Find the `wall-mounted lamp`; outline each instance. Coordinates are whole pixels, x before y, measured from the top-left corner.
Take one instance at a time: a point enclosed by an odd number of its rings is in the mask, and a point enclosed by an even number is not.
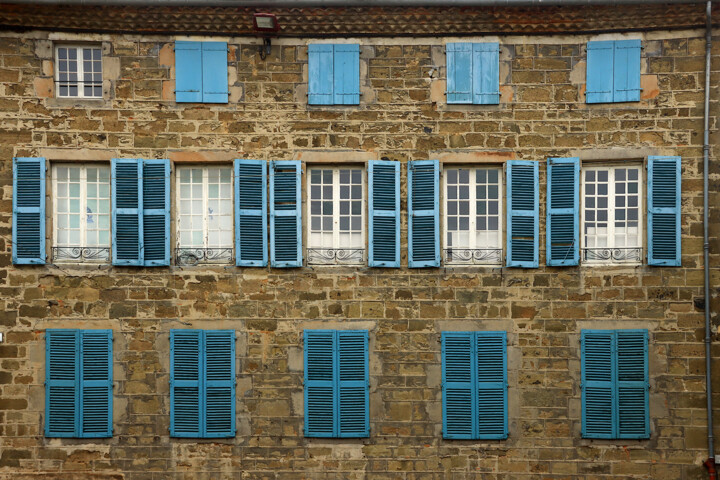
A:
[[[270,34],[278,32],[280,28],[277,18],[274,14],[264,13],[255,13],[253,19],[253,26],[255,31],[258,32],[263,39],[263,45],[259,46],[259,51],[261,59],[264,60],[271,50]]]

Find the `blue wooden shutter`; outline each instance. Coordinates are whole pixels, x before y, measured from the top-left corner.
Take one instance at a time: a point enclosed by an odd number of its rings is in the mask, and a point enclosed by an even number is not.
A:
[[[337,105],[355,105],[359,104],[360,98],[359,72],[359,54],[360,48],[358,44],[337,44],[333,46],[334,59],[333,74],[333,103]]]
[[[175,41],[175,54],[176,102],[203,102],[203,76],[202,59],[201,42],[181,41]],[[225,80],[227,83],[227,65],[226,70]]]
[[[332,44],[310,44],[308,47],[308,70],[309,74],[308,97],[308,104],[313,105],[332,105],[334,101],[334,49]]]
[[[336,395],[338,407],[337,424],[337,436],[343,438],[352,437],[356,438],[369,436],[369,402],[368,389],[369,385],[368,368],[368,332],[364,330],[336,331],[337,353],[337,378]]]
[[[477,363],[475,359],[475,338],[473,332],[442,332],[442,389],[443,411],[443,437],[449,439],[472,439],[476,433],[477,405],[476,384],[477,374]]]
[[[202,332],[198,330],[170,330],[170,405],[171,409],[170,428],[170,435],[174,437],[186,437],[197,438],[202,436],[204,409],[202,404],[201,386],[203,375],[201,371],[203,364],[201,360],[205,354],[202,348]]]
[[[478,413],[476,438],[483,439],[506,439],[508,434],[507,415],[507,391],[506,332],[501,331],[497,332],[476,332],[477,369],[476,370],[477,382],[476,386],[478,398],[476,408]]]
[[[112,159],[111,166],[112,200],[112,265],[142,265],[143,261],[142,254],[143,248],[142,224],[143,218],[141,214],[142,206],[142,191],[141,187],[142,167],[142,160],[136,159]]]
[[[447,43],[446,48],[447,70],[447,81],[446,92],[447,104],[468,104],[473,103],[473,70],[472,66],[473,62],[473,44],[469,43]]]
[[[595,41],[587,43],[586,96],[586,103],[602,103],[613,102],[614,79],[614,41]]]
[[[34,158],[20,157],[13,159],[13,206],[12,251],[12,260],[14,264],[45,264],[45,158]]]
[[[233,437],[235,433],[235,330],[209,330],[203,332],[204,336],[204,392],[205,420],[203,437],[210,438]]]
[[[143,236],[143,260],[145,266],[166,266],[170,264],[170,163],[166,158],[159,160],[143,160],[142,198],[143,212],[142,226]]]
[[[203,103],[228,103],[228,65],[227,42],[201,42],[202,56],[202,99]]]
[[[337,429],[335,423],[336,412],[335,381],[336,368],[335,341],[335,332],[331,330],[304,330],[304,408],[305,412],[304,433],[305,437],[331,437],[336,436]]]
[[[440,266],[439,226],[439,162],[435,160],[409,161],[408,172],[408,239],[409,259],[408,264],[409,268],[432,267]]]
[[[650,156],[648,160],[648,196],[647,200],[648,208],[648,264],[656,266],[681,266],[681,232],[680,228],[681,212],[680,207],[681,185],[681,157]]]
[[[618,40],[614,41],[613,98],[613,102],[621,102],[640,101],[640,81],[641,40]]]
[[[301,206],[300,190],[301,165],[299,161],[272,161],[270,168],[270,203],[271,213],[270,230],[271,266],[277,268],[302,266]]]
[[[534,161],[512,160],[507,162],[507,257],[506,266],[511,267],[537,268],[539,263],[539,252],[538,243],[539,231],[538,164]]]
[[[561,266],[578,265],[579,259],[579,200],[578,196],[579,188],[579,158],[548,158],[547,189],[546,253],[547,266]]]
[[[649,423],[649,392],[648,369],[648,335],[647,330],[617,330],[617,340],[617,438],[648,438],[650,434]]]
[[[79,332],[81,357],[80,366],[80,409],[79,428],[81,437],[91,438],[112,437],[112,401],[113,397],[112,372],[112,330],[82,330]]]
[[[615,346],[614,332],[610,330],[581,330],[581,342],[582,434],[583,438],[614,438],[617,413],[615,404],[616,388],[614,373],[616,369]]]
[[[235,173],[234,183],[235,197],[236,262],[237,266],[266,266],[268,261],[267,244],[267,165],[265,160],[258,160],[236,159],[234,167]]]
[[[494,43],[476,43],[472,44],[472,71],[473,93],[473,104],[499,104],[499,43]]]
[[[46,329],[46,402],[45,437],[76,437],[78,433],[79,387],[80,352],[78,330]]]
[[[370,267],[400,267],[400,163],[394,161],[372,160],[368,164],[369,218],[369,249],[368,262]]]

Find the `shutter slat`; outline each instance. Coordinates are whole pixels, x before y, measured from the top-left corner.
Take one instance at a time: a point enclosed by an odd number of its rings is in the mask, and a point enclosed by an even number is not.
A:
[[[201,42],[179,41],[175,41],[175,70],[176,102],[203,102],[203,71]]]
[[[304,396],[305,412],[304,433],[306,437],[335,437],[335,374],[334,359],[335,355],[334,340],[334,332],[329,330],[304,330]]]
[[[228,65],[227,42],[201,42],[202,58],[202,103],[228,103]]]
[[[579,203],[578,199],[579,185],[579,158],[548,158],[547,188],[547,220],[546,227],[547,231],[546,240],[547,247],[546,256],[547,264],[551,266],[562,266],[579,265]]]
[[[12,240],[12,260],[14,264],[45,264],[45,158],[13,157],[13,217]]]
[[[142,233],[143,227],[142,222],[143,218],[141,214],[142,202],[141,178],[142,174],[142,160],[136,159],[112,159],[111,163],[112,197],[112,247],[113,265],[142,265]]]
[[[681,191],[681,157],[651,156],[648,160],[648,264],[655,266],[681,266],[681,231],[680,227],[681,215],[680,205]]]
[[[473,53],[472,63],[473,99],[473,104],[499,104],[499,43],[472,43]]]
[[[81,363],[80,404],[80,433],[82,437],[89,437],[96,438],[112,436],[112,330],[81,330],[80,335]]]
[[[203,332],[205,339],[205,353],[204,357],[206,425],[204,431],[204,437],[213,438],[233,437],[235,433],[235,330],[209,330]]]
[[[618,404],[618,438],[648,438],[650,433],[649,428],[649,416],[648,412],[649,398],[648,368],[647,364],[648,352],[648,345],[647,330],[617,330],[617,364]]]
[[[46,404],[45,437],[78,437],[78,425],[79,397],[78,393],[79,383],[79,335],[77,330],[46,329]]]
[[[602,103],[613,102],[614,76],[614,41],[595,41],[587,43],[586,96],[586,103]]]
[[[333,90],[334,86],[334,75],[333,44],[310,44],[308,47],[308,70],[309,74],[308,89],[308,104],[313,105],[329,105],[333,104],[334,100]]]
[[[272,161],[270,169],[270,197],[271,219],[270,228],[271,266],[277,268],[302,266],[302,257],[300,193],[300,186],[301,166],[299,161]]]
[[[476,366],[473,353],[475,344],[473,332],[442,332],[442,384],[443,406],[443,437],[450,439],[472,439],[476,433],[475,420],[477,416],[477,410],[474,406],[476,398],[474,391]]]
[[[142,175],[142,192],[143,218],[142,222],[143,232],[143,257],[145,266],[166,266],[170,264],[170,200],[169,196],[170,186],[170,167],[169,160],[143,160]]]
[[[400,268],[400,162],[377,160],[371,160],[368,166],[369,188],[369,252],[368,261],[370,267],[387,267]]]
[[[507,218],[507,267],[537,268],[539,264],[539,226],[538,163],[534,161],[512,160],[507,162],[507,197],[508,201]]]
[[[358,105],[360,101],[359,68],[359,45],[355,44],[337,44],[333,46],[333,103],[337,105]]]
[[[234,167],[235,173],[235,188],[236,264],[240,266],[266,266],[268,257],[267,250],[267,165],[265,160],[258,160],[236,159]]]
[[[446,48],[447,70],[447,104],[468,104],[473,103],[473,71],[472,64],[473,58],[472,43],[447,43]]]
[[[408,167],[408,243],[409,257],[408,264],[409,268],[436,267],[440,265],[439,231],[439,162],[435,160],[422,160],[418,161],[410,161]]]
[[[615,368],[615,361],[613,353],[614,340],[612,331],[584,330],[581,333],[582,418],[582,434],[584,438],[613,438],[615,433],[614,425],[616,416],[616,412],[614,404],[614,383],[613,372]]]
[[[614,42],[614,65],[613,102],[628,102],[640,100],[640,76],[641,44],[641,40],[618,40]]]
[[[170,379],[171,407],[170,434],[174,437],[185,437],[198,438],[202,436],[201,381],[201,374],[202,334],[200,330],[174,330],[170,330]]]
[[[339,414],[337,422],[338,428],[338,436],[342,438],[352,437],[356,438],[369,436],[368,401],[368,331],[337,331],[338,369],[338,384],[337,389]]]

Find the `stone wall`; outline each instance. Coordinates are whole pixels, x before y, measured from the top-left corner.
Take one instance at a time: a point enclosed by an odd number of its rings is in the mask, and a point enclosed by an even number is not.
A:
[[[643,38],[641,102],[592,105],[584,104],[586,41],[620,36],[502,37],[501,44],[501,100],[498,106],[447,106],[444,97],[444,38],[358,39],[361,44],[361,106],[307,107],[307,40],[275,39],[270,56],[261,61],[255,39],[229,38],[230,102],[226,105],[174,104],[173,36],[79,35],[41,32],[0,34],[0,331],[6,335],[0,347],[0,478],[151,480],[240,478],[255,479],[569,479],[634,478],[672,480],[705,478],[700,462],[706,458],[703,313],[693,302],[702,296],[702,153],[704,42],[702,31],[631,33],[628,38]],[[174,163],[227,162],[234,158],[300,159],[308,163],[362,161],[373,157],[406,160],[436,158],[446,163],[502,163],[509,159],[540,160],[541,268],[532,270],[472,267],[407,270],[405,199],[403,203],[403,267],[398,270],[342,267],[286,269],[221,267],[120,268],[107,266],[11,266],[12,163],[13,156],[44,156],[50,161],[106,161],[113,157],[170,158]],[[682,155],[682,267],[544,267],[545,158],[578,156],[585,162],[614,159],[642,160],[648,155]],[[639,441],[596,441],[581,439],[579,333],[581,328],[646,328],[650,330],[651,439]],[[114,436],[110,439],[50,439],[43,436],[45,360],[44,328],[112,328],[114,332]],[[189,327],[237,330],[237,437],[226,441],[169,438],[169,329]],[[510,437],[505,441],[451,441],[442,439],[440,336],[441,330],[507,330],[508,336]],[[303,438],[302,333],[303,328],[361,328],[370,330],[370,438],[345,440]],[[103,43],[105,100],[70,100],[54,98],[53,41],[90,41]],[[719,169],[714,159],[711,169],[712,286],[718,285]],[[714,156],[718,92],[720,47],[713,58],[712,119]],[[716,406],[720,406],[720,362],[715,361]],[[713,322],[717,326],[720,301],[713,286]],[[406,169],[402,167],[404,199]]]

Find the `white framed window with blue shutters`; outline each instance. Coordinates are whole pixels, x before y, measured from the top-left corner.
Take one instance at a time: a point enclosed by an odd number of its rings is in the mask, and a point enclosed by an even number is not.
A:
[[[369,436],[369,397],[368,330],[304,330],[304,436],[309,437],[340,438],[360,438]]]
[[[648,330],[581,330],[582,408],[582,437],[587,438],[618,439],[641,439],[650,437],[649,403],[648,343]]]
[[[360,101],[360,63],[359,56],[361,47],[357,44],[308,44],[308,105],[358,105]]]
[[[587,42],[587,70],[586,103],[592,103],[639,102],[641,90],[640,84],[641,78],[641,40],[619,40],[597,41]]]
[[[500,96],[499,87],[499,43],[495,42],[479,43],[469,43],[448,43],[446,47],[447,69],[447,90],[446,95],[448,104],[498,104]]]
[[[12,258],[13,264],[45,264],[45,255],[46,247],[45,243],[46,171],[46,159],[41,157],[18,157],[13,159],[12,234]]]
[[[45,437],[91,438],[112,437],[112,421],[113,385],[112,330],[47,329],[45,333],[46,347],[46,376]]]
[[[508,435],[508,417],[507,348],[506,331],[478,332],[466,332],[442,332],[441,339],[442,347],[443,437],[447,439],[506,439]]]
[[[228,103],[228,51],[227,42],[175,41],[175,85],[176,103]]]

